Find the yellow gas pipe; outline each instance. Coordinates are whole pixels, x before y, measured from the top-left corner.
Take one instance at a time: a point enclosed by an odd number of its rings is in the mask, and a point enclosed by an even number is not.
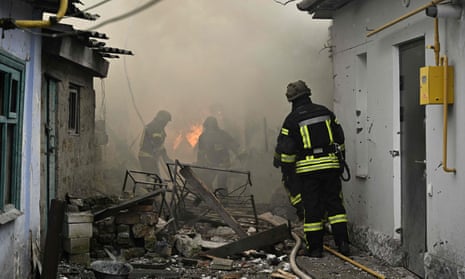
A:
[[[324,245],[324,249],[329,252],[342,259],[370,274],[380,279],[385,279],[385,276],[381,274],[380,274],[373,270],[355,261],[350,258],[345,256],[326,245]]]
[[[368,35],[365,36],[369,37],[393,25],[403,20],[420,12],[428,8],[436,5],[446,0],[434,0],[427,4],[426,4],[392,21],[387,23],[384,25],[366,34]]]
[[[428,48],[433,49],[433,50],[435,54],[435,62],[436,66],[439,66],[440,49],[439,34],[439,21],[437,17],[435,17],[434,20],[434,45],[432,46],[427,46]]]
[[[448,168],[447,165],[447,143],[448,121],[448,60],[447,56],[443,56],[442,58],[441,56],[441,62],[443,69],[443,79],[444,77],[443,86],[443,170],[446,172],[451,172],[455,173],[457,169],[453,168]]]
[[[47,20],[13,20],[14,24],[19,27],[24,28],[40,28],[49,27],[58,22],[63,18],[66,13],[68,5],[68,0],[61,0],[59,8],[55,17],[51,17]],[[3,20],[0,21],[1,22],[3,22]]]
[[[447,126],[448,118],[447,120],[448,106],[448,61],[447,56],[443,56],[441,60],[441,65],[444,69],[443,75],[444,79],[443,86],[443,170],[446,172],[451,172],[456,173],[456,168],[447,168]],[[434,0],[430,3],[422,6],[382,26],[368,33],[366,36],[369,37],[399,22],[428,8],[436,5],[446,0]],[[437,16],[434,19],[434,46],[429,46],[427,47],[434,50],[435,56],[435,62],[438,67],[440,63],[440,54],[439,29],[438,19]]]

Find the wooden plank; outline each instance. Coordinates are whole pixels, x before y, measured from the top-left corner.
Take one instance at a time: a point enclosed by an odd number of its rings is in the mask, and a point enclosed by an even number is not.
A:
[[[51,205],[49,213],[46,237],[45,243],[45,247],[43,257],[43,273],[40,279],[56,279],[57,275],[58,265],[60,259],[62,238],[62,232],[64,220],[65,202],[61,200],[54,199],[51,201]]]
[[[96,212],[94,214],[94,222],[97,221],[101,220],[108,217],[113,216],[120,212],[120,211],[128,208],[132,206],[133,205],[143,202],[145,200],[155,196],[166,192],[167,191],[163,188],[164,189],[159,189],[148,193],[143,195],[129,200],[124,202],[117,205],[112,206]]]
[[[258,249],[272,245],[290,238],[291,237],[289,229],[286,223],[281,225],[259,233],[258,233],[220,247],[206,251],[205,254],[207,255],[224,258],[228,256],[240,253],[247,250],[254,249]]]
[[[196,194],[199,194],[201,198],[211,209],[215,210],[226,223],[229,226],[242,238],[247,237],[247,234],[233,216],[228,213],[220,202],[216,197],[202,181],[197,177],[189,166],[183,166],[180,170],[181,175],[185,178],[190,187],[194,190]]]

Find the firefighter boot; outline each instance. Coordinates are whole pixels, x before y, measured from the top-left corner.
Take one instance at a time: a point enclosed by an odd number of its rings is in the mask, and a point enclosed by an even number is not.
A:
[[[350,256],[350,249],[348,236],[347,227],[347,223],[343,222],[340,223],[332,224],[332,228],[334,240],[339,252],[345,256]]]
[[[323,239],[324,231],[322,230],[318,230],[320,231],[316,231],[306,232],[306,239],[308,244],[307,246],[307,250],[305,254],[306,256],[315,258],[319,258],[323,257]]]
[[[339,252],[345,256],[350,256],[350,250],[349,243],[345,241],[341,241],[338,248]]]

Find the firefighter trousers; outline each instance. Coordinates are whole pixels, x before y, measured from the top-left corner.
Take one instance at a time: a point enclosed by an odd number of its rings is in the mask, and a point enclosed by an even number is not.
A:
[[[335,243],[339,247],[342,241],[348,243],[347,220],[346,210],[343,205],[341,187],[341,183],[338,170],[329,171],[313,174],[303,174],[298,176],[301,184],[301,190],[302,200],[305,211],[304,232],[308,250],[323,250],[324,224],[324,216],[326,212],[331,227]]]

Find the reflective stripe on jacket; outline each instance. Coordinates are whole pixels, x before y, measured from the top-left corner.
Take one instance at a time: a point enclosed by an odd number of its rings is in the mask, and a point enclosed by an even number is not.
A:
[[[286,118],[284,122],[278,138],[275,153],[275,159],[279,160],[281,166],[291,165],[296,168],[294,172],[299,174],[330,169],[339,169],[340,165],[335,146],[344,144],[344,134],[342,128],[331,111],[323,106],[312,103],[308,98],[308,102],[301,104],[297,104]]]

